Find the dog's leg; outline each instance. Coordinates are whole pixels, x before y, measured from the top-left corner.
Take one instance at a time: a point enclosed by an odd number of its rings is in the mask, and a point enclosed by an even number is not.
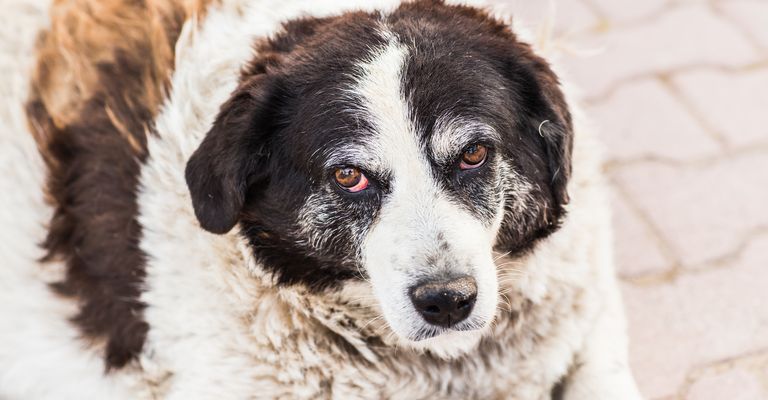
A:
[[[603,310],[599,315],[591,331],[587,335],[583,349],[576,355],[575,363],[572,371],[566,379],[563,400],[633,400],[642,399],[628,365],[626,323],[621,299],[617,283],[611,278],[612,283],[605,294]]]

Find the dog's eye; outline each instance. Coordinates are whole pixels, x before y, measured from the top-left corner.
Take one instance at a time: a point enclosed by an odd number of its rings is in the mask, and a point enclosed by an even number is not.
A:
[[[353,167],[340,167],[335,170],[334,177],[339,186],[345,190],[353,193],[362,191],[368,187],[369,182],[365,175],[357,168]]]
[[[460,169],[465,170],[472,169],[476,168],[480,166],[485,162],[487,155],[488,150],[486,146],[479,144],[472,144],[464,150],[460,164]]]

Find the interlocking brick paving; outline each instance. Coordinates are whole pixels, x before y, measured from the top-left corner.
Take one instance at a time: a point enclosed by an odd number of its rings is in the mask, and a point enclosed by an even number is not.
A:
[[[681,160],[687,160],[715,153],[719,148],[719,142],[700,133],[700,126],[696,118],[686,111],[686,106],[669,91],[666,85],[655,79],[648,78],[629,83],[619,88],[603,101],[591,108],[589,116],[602,133],[603,140],[610,150],[609,160],[631,160],[641,158],[654,157]],[[646,118],[636,118],[638,113],[642,114]]]
[[[725,144],[731,147],[749,147],[766,143],[766,130],[768,123],[768,57],[763,65],[732,72],[725,72],[709,70],[696,71],[681,75],[673,80],[680,92],[701,115],[700,117],[710,129],[714,130],[715,135],[722,137]],[[768,20],[764,29],[768,32]]]
[[[631,344],[631,362],[643,395],[652,400],[768,399],[768,0],[555,0],[556,16],[553,32],[558,49],[559,64],[572,84],[581,89],[581,103],[607,145],[605,169],[612,183],[617,265],[628,313]],[[505,1],[512,11],[543,27],[552,18],[547,1]]]

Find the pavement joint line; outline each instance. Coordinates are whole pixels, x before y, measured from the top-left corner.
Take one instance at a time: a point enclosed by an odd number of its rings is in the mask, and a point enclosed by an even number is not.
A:
[[[688,114],[694,118],[705,133],[712,139],[717,142],[722,150],[727,150],[729,146],[728,140],[725,134],[713,126],[711,122],[701,111],[682,91],[673,80],[671,76],[661,74],[658,79],[661,83],[672,96],[683,108],[687,110]]]
[[[664,68],[657,70],[645,71],[638,73],[625,76],[617,79],[610,83],[603,91],[591,96],[584,96],[581,101],[587,106],[592,106],[601,104],[611,99],[617,91],[630,84],[647,79],[657,79],[661,76],[667,76],[673,79],[679,75],[687,73],[706,71],[713,71],[725,74],[737,74],[746,73],[765,68],[768,69],[768,57],[758,59],[753,62],[736,66],[704,62],[700,63],[688,64],[670,68]]]
[[[671,243],[666,237],[664,233],[644,211],[639,205],[634,202],[629,194],[620,182],[613,178],[609,177],[609,182],[619,197],[640,221],[658,247],[661,255],[670,266],[669,271],[673,271],[680,267],[681,263],[680,258]]]
[[[743,36],[756,51],[764,55],[768,52],[768,48],[766,48],[752,31],[752,30],[741,23],[723,8],[723,4],[715,1],[710,1],[710,7],[714,15],[735,29],[742,36]]]
[[[758,142],[729,148],[722,152],[686,159],[677,159],[669,157],[649,154],[623,159],[609,159],[603,162],[603,171],[607,173],[612,173],[627,168],[631,168],[646,164],[657,164],[667,166],[673,168],[707,168],[713,166],[716,162],[731,161],[744,157],[763,156],[768,156],[768,141],[766,142]]]
[[[682,384],[678,390],[674,399],[682,400],[686,398],[694,384],[708,373],[714,373],[732,370],[747,365],[760,363],[768,365],[768,348],[763,348],[738,355],[724,358],[689,367],[684,380]]]
[[[768,226],[758,226],[744,233],[739,241],[732,250],[714,258],[689,266],[682,266],[677,269],[673,268],[660,272],[643,273],[631,275],[620,275],[621,281],[630,284],[641,287],[654,286],[660,284],[669,284],[673,283],[682,276],[690,276],[722,269],[733,268],[732,263],[736,262],[742,258],[744,254],[754,242],[768,236]]]
[[[661,254],[670,265],[662,271],[636,274],[619,274],[619,278],[624,282],[639,286],[649,286],[673,282],[683,275],[704,272],[727,267],[726,263],[738,259],[754,240],[768,234],[768,226],[759,226],[750,228],[742,237],[733,249],[718,256],[690,266],[685,266],[678,256],[674,247],[666,237],[664,230],[657,226],[641,207],[634,202],[621,183],[615,178],[609,177],[611,184],[622,199],[644,225],[659,248]],[[671,166],[677,168],[706,167],[714,167],[717,161],[722,161],[759,155],[768,155],[768,142],[761,146],[745,146],[723,155],[719,155],[694,161],[682,162]]]
[[[648,24],[662,17],[666,14],[680,7],[690,6],[690,4],[681,3],[677,3],[673,1],[669,1],[663,4],[656,9],[643,14],[640,16],[630,19],[616,22],[611,20],[607,13],[598,5],[591,0],[581,0],[599,16],[600,24],[600,28],[599,32],[616,31],[631,29]]]
[[[742,234],[740,239],[732,250],[724,253],[720,256],[709,259],[695,264],[685,268],[685,273],[692,273],[707,272],[719,269],[731,267],[728,264],[739,261],[754,242],[762,239],[768,236],[768,226],[759,225],[751,228]]]
[[[593,0],[581,0],[581,3],[589,10],[592,15],[596,17],[599,21],[598,25],[602,25],[604,23],[610,24],[610,21],[606,13],[602,9],[602,8],[595,4]]]
[[[630,275],[618,275],[621,282],[637,287],[654,287],[675,282],[682,271],[678,268],[673,266],[660,272],[654,272],[642,274]]]
[[[690,273],[704,272],[725,267],[727,262],[737,259],[748,249],[751,242],[764,235],[768,234],[768,226],[760,226],[751,228],[740,240],[732,250],[712,259],[704,261],[692,266],[685,266],[671,243],[666,237],[664,230],[657,226],[655,222],[650,218],[640,206],[633,201],[621,182],[613,177],[609,177],[610,184],[636,217],[640,220],[652,239],[657,245],[663,258],[668,263],[668,267],[661,271],[626,275],[619,273],[619,278],[624,282],[639,286],[649,286],[674,282],[681,276]],[[736,154],[730,154],[730,158],[735,158],[757,154],[754,146],[745,146]],[[705,160],[700,160],[695,163],[690,163],[684,167],[698,166],[711,167],[716,163]],[[756,148],[768,154],[768,142],[764,148]],[[726,158],[722,155],[717,157],[715,161],[722,160]]]

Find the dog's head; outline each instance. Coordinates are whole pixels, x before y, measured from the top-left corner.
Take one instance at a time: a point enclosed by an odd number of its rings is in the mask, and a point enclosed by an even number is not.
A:
[[[316,290],[332,290],[352,279],[368,279],[386,322],[403,342],[427,349],[440,341],[438,354],[454,355],[468,349],[495,316],[500,293],[493,251],[513,254],[530,249],[534,242],[557,228],[567,202],[566,185],[570,170],[571,120],[556,78],[548,66],[500,22],[475,9],[422,1],[403,5],[390,14],[353,13],[326,19],[303,19],[287,23],[282,33],[258,45],[258,56],[243,73],[239,87],[221,110],[212,128],[187,165],[186,175],[197,217],[205,230],[223,234],[239,223],[262,267],[274,273],[280,284],[304,284]]]

